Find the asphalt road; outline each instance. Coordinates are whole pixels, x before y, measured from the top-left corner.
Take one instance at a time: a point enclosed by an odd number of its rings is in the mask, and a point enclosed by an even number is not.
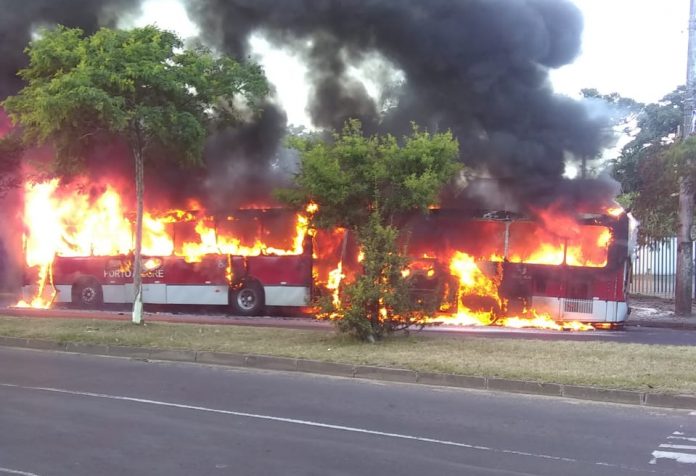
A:
[[[401,384],[389,384],[289,373],[249,371],[187,364],[161,363],[0,347],[0,475],[223,475],[487,475],[696,475],[696,415],[681,411]]]

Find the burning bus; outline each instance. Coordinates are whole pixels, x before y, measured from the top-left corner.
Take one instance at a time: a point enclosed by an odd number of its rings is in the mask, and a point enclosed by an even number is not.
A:
[[[189,261],[185,256],[148,256],[142,258],[143,301],[148,304],[203,305],[229,306],[234,313],[240,315],[258,315],[267,306],[305,306],[309,305],[312,279],[311,239],[307,241],[300,255],[244,255],[207,254],[195,261]],[[56,256],[52,266],[52,278],[55,295],[53,303],[71,303],[84,308],[98,308],[105,304],[121,304],[132,303],[134,298],[133,275],[133,255],[114,256],[64,257]],[[24,294],[31,297],[36,291],[36,285],[26,285]]]
[[[311,205],[305,214],[295,214],[286,210],[259,208],[242,209],[229,216],[211,216],[201,211],[170,210],[164,213],[145,215],[142,258],[143,300],[148,304],[225,305],[241,316],[260,314],[265,306],[307,306],[310,302],[312,282],[312,240],[308,227]],[[80,193],[62,193],[55,181],[26,186],[25,203],[25,255],[27,267],[21,306],[48,307],[53,303],[69,303],[88,308],[97,308],[104,304],[131,303],[134,297],[133,272],[133,227],[122,206],[119,194],[109,186],[97,198]]]
[[[270,16],[264,2],[214,2],[218,8],[195,11],[203,23],[244,18],[248,27],[227,29],[221,40],[215,28],[202,28],[202,42],[216,45],[216,51],[247,57],[249,32],[268,30],[271,40],[277,31],[294,41],[286,42],[308,66],[307,81],[314,92],[306,108],[311,124],[321,129],[340,128],[347,118],[361,118],[369,130],[399,137],[410,132],[412,121],[435,130],[449,130],[461,143],[460,161],[474,176],[494,180],[490,193],[473,190],[471,180],[460,176],[453,185],[457,196],[478,197],[487,208],[516,207],[522,210],[563,198],[600,200],[614,195],[605,187],[598,191],[599,180],[566,180],[567,164],[585,165],[611,144],[610,123],[595,109],[556,92],[550,85],[548,72],[572,61],[580,51],[582,18],[570,2],[507,2],[504,16],[488,2],[449,2],[444,22],[443,9],[422,7],[418,2],[361,2],[361,14],[374,26],[366,42],[361,30],[353,28],[352,2],[333,2],[330,9],[308,7],[294,12],[295,3],[281,1]],[[467,230],[443,229],[443,246],[428,246],[431,236],[410,251],[415,262],[404,272],[421,299],[438,296],[443,314],[432,318],[455,322],[513,323],[508,318],[543,315],[551,321],[574,318],[596,322],[621,322],[627,311],[624,292],[629,266],[622,225],[587,216],[562,227],[516,217],[505,220],[467,216]],[[118,194],[66,195],[45,209],[39,201],[25,209],[26,265],[30,268],[24,304],[45,307],[54,302],[128,300],[132,292],[126,283],[133,238],[129,219],[122,212]],[[227,221],[224,216],[202,221],[189,250],[174,243],[170,222],[151,210],[145,225],[146,298],[172,303],[210,295],[212,301],[231,303],[231,291],[241,286],[228,275],[266,290],[265,300],[278,291],[290,295],[290,282],[300,283],[300,277],[265,283],[253,270],[271,263],[296,262],[303,253],[294,243],[272,244],[263,236],[236,249],[220,229]],[[161,167],[165,162],[151,161],[156,173],[148,174],[146,190],[155,190],[185,210],[199,209],[183,203],[191,197],[207,198],[206,204],[236,203],[266,196],[296,171],[296,160],[280,148],[288,128],[282,100],[271,98],[258,102],[263,111],[229,131],[215,130],[206,144],[205,169]],[[84,157],[90,178],[124,179],[128,197],[133,175],[128,149],[117,141]],[[19,54],[37,24],[53,24],[51,12],[42,10],[40,19],[31,13],[18,24],[20,33],[7,38],[17,52],[4,62],[11,78],[25,59]],[[338,258],[333,266],[320,263],[323,251],[319,242],[313,251],[314,282],[337,292],[348,267]],[[578,236],[563,236],[578,224],[594,239],[599,257],[572,254]],[[40,194],[56,195],[50,183],[29,188],[27,204]],[[76,281],[76,267],[99,261],[98,267]],[[540,251],[550,250],[550,255],[527,250],[525,237],[531,237]],[[19,79],[3,89],[4,96],[19,90]],[[323,47],[307,54],[304,39]],[[92,22],[71,24],[92,32],[97,25]],[[147,198],[148,205],[161,206],[154,194]],[[83,134],[70,155],[82,151]],[[326,64],[335,66],[339,74],[326,74]],[[340,231],[324,233],[340,242]],[[291,14],[277,14],[286,4]],[[238,261],[236,274],[226,270]],[[369,75],[375,67],[386,74]],[[195,230],[203,216],[191,221]],[[365,67],[364,74],[347,74]],[[342,245],[330,246],[341,255]],[[103,2],[81,2],[90,5],[103,6]],[[474,235],[482,239],[461,243]],[[93,20],[100,14],[80,15]],[[418,245],[414,232],[409,244]],[[96,208],[106,213],[83,212]]]
[[[546,210],[533,219],[506,212],[473,213],[460,210],[436,209],[401,220],[402,245],[412,259],[403,274],[411,285],[413,298],[434,300],[439,312],[430,319],[434,322],[470,325],[495,325],[560,329],[589,329],[588,325],[618,327],[628,318],[626,291],[631,268],[632,228],[630,216],[619,209],[593,214],[570,216]],[[310,230],[309,219],[316,206],[310,206],[300,215],[284,209],[249,208],[223,216],[180,210],[145,215],[142,259],[143,299],[146,304],[205,305],[227,306],[238,315],[258,315],[267,306],[302,307],[310,305],[317,288],[338,295],[341,286],[360,270],[359,251],[345,230]],[[26,186],[25,241],[27,272],[22,305],[42,307],[60,303],[96,308],[106,304],[131,303],[134,295],[133,279],[132,227],[115,190],[107,187],[101,195],[88,199],[77,192],[61,195],[57,181]]]
[[[417,283],[416,288],[437,291],[442,298],[441,310],[449,312],[437,319],[443,322],[459,322],[465,324],[496,324],[519,327],[538,325],[557,329],[581,327],[580,323],[590,323],[598,327],[620,327],[628,316],[627,289],[631,275],[631,259],[635,243],[635,223],[629,214],[616,207],[600,214],[583,214],[571,217],[547,213],[534,220],[505,212],[462,215],[461,211],[435,210],[428,216],[413,218],[406,227],[411,254],[416,257],[416,271],[407,273]]]

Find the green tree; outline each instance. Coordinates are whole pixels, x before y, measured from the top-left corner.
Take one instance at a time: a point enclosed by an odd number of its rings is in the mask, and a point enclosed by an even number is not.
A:
[[[623,193],[618,200],[626,207],[631,209],[633,213],[641,222],[640,232],[643,239],[657,239],[675,235],[678,224],[678,172],[682,170],[679,165],[679,142],[674,141],[683,120],[685,88],[681,86],[656,103],[642,105],[635,117],[637,131],[630,142],[623,147],[619,157],[612,162],[614,176],[621,184]]]
[[[683,113],[685,89],[681,87],[663,98],[660,102],[644,105],[638,115],[637,125],[638,131],[631,141],[624,146],[614,165],[615,176],[622,184],[624,192],[628,193],[638,191],[643,184],[641,180],[641,165],[644,160],[657,156],[669,146],[668,137],[677,133],[683,120]]]
[[[355,232],[364,257],[362,263],[363,271],[356,280],[345,288],[339,308],[326,309],[337,317],[340,329],[353,332],[362,339],[372,340],[394,330],[423,322],[425,309],[409,298],[407,284],[402,275],[407,260],[397,244],[398,230],[395,226],[397,217],[402,213],[419,210],[426,211],[429,205],[436,203],[443,184],[450,180],[459,168],[457,161],[458,143],[450,132],[433,134],[420,130],[414,125],[412,133],[401,141],[390,135],[364,136],[359,120],[350,120],[340,133],[334,133],[332,140],[322,140],[315,137],[294,137],[289,143],[300,152],[300,170],[296,178],[297,188],[280,192],[280,197],[290,203],[301,206],[311,200],[320,206],[313,219],[316,226],[330,228],[338,226]]]
[[[19,165],[23,151],[23,147],[19,138],[15,134],[10,134],[0,139],[0,196],[4,195],[9,189],[17,187],[20,183],[19,178]]]
[[[118,137],[128,144],[134,161],[137,204],[133,276],[136,293],[133,316],[134,322],[140,322],[142,315],[141,259],[144,164],[155,156],[163,154],[175,163],[192,166],[202,165],[202,152],[209,125],[214,122],[233,124],[247,111],[258,111],[261,99],[268,93],[268,86],[260,66],[252,63],[240,63],[228,57],[218,57],[205,48],[184,49],[183,41],[172,32],[150,26],[126,31],[103,29],[86,38],[82,30],[62,27],[44,31],[28,45],[29,66],[18,73],[27,84],[17,95],[6,99],[2,104],[15,124],[20,125],[23,142],[31,145],[49,143],[55,148],[54,169],[58,175],[71,174],[83,167],[86,153],[102,137]]]

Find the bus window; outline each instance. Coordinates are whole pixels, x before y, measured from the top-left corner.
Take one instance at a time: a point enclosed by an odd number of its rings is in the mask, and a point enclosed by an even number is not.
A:
[[[575,236],[568,239],[566,263],[570,266],[597,267],[603,267],[607,265],[608,253],[609,245],[612,237],[610,229],[604,226],[588,225],[584,225],[579,228],[579,233]]]
[[[557,265],[563,264],[564,254],[565,239],[545,229],[538,223],[520,221],[511,223],[510,228],[508,251],[508,260],[512,262],[519,263]]]

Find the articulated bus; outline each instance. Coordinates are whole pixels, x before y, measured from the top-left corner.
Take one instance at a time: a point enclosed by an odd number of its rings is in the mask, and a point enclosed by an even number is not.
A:
[[[406,220],[403,231],[412,260],[414,293],[437,292],[443,304],[454,299],[467,299],[451,292],[454,285],[448,262],[455,250],[477,257],[481,267],[497,277],[500,296],[504,298],[507,307],[499,312],[510,315],[523,308],[531,308],[548,314],[556,321],[579,321],[607,327],[620,327],[629,315],[626,290],[631,274],[631,256],[635,243],[632,217],[624,213],[617,216],[602,214],[584,215],[573,221],[574,232],[569,234],[565,224],[556,232],[547,225],[505,213],[491,213],[475,216],[444,209]],[[345,268],[349,261],[343,256],[317,258],[313,250],[331,248],[322,243],[322,232],[314,236],[306,235],[301,254],[260,254],[252,256],[217,253],[206,254],[195,263],[177,255],[143,257],[143,301],[147,304],[198,305],[228,306],[234,314],[258,315],[268,306],[303,307],[311,304],[316,284],[314,280],[317,268],[333,268],[342,259]],[[56,293],[53,302],[95,309],[104,304],[131,303],[134,295],[132,280],[133,254],[112,256],[56,257],[52,267],[52,282]],[[26,300],[36,293],[35,279],[27,279],[23,291]]]

